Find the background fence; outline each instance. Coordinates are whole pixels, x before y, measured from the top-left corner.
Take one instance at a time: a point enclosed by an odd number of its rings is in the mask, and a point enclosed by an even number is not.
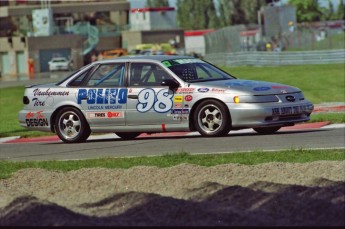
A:
[[[300,51],[286,52],[267,52],[267,51],[249,52],[220,53],[206,54],[204,59],[209,62],[216,65],[221,66],[241,66],[245,65],[264,66],[294,65],[311,64],[341,63],[345,63],[345,48],[340,50],[311,51]]]

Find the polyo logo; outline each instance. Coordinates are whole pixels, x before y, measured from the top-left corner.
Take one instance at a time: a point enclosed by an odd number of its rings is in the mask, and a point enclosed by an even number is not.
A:
[[[77,100],[78,104],[82,104],[82,100],[86,100],[87,105],[88,104],[98,104],[96,105],[103,104],[126,104],[127,100],[127,89],[79,89],[78,94]]]

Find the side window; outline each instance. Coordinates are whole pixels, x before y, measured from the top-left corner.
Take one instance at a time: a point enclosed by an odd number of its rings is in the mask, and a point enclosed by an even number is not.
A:
[[[71,87],[76,86],[80,86],[84,79],[88,74],[91,70],[87,70],[89,71],[86,71],[80,75],[75,79],[68,84],[68,86],[73,86]]]
[[[161,86],[161,82],[165,80],[165,79],[172,78],[163,68],[155,64],[145,63],[133,63],[131,64],[130,73],[130,79],[129,86]]]
[[[112,64],[106,64],[100,65],[97,69],[91,76],[89,80],[86,84],[87,86],[96,87],[116,87],[121,86],[123,85],[123,81],[125,65],[124,63],[114,63]]]

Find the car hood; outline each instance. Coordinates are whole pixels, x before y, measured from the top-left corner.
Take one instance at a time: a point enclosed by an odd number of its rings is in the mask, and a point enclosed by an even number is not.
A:
[[[261,81],[245,80],[234,79],[230,80],[226,80],[214,81],[195,83],[191,83],[191,86],[199,88],[214,88],[225,89],[228,91],[240,92],[242,94],[253,94],[257,95],[270,94],[293,93],[302,91],[300,89],[287,85],[277,83]]]

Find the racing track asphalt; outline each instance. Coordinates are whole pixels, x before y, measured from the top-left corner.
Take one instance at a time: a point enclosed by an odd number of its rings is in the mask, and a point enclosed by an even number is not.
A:
[[[27,143],[54,142],[58,142],[62,141],[55,135],[53,136],[49,136],[30,138],[21,138],[17,136],[5,138],[0,138],[0,143]],[[294,126],[284,127],[280,130],[298,130],[317,129],[321,128],[330,124],[330,122],[326,121],[324,122],[318,122],[312,123],[298,124]],[[169,132],[167,133],[144,134],[142,134],[137,138],[148,138],[176,136],[196,136],[201,135],[196,132]],[[114,139],[119,138],[115,134],[109,133],[111,134],[95,135],[91,135],[88,140]],[[246,130],[236,131],[236,133],[249,133],[254,131],[250,129],[244,129]]]

